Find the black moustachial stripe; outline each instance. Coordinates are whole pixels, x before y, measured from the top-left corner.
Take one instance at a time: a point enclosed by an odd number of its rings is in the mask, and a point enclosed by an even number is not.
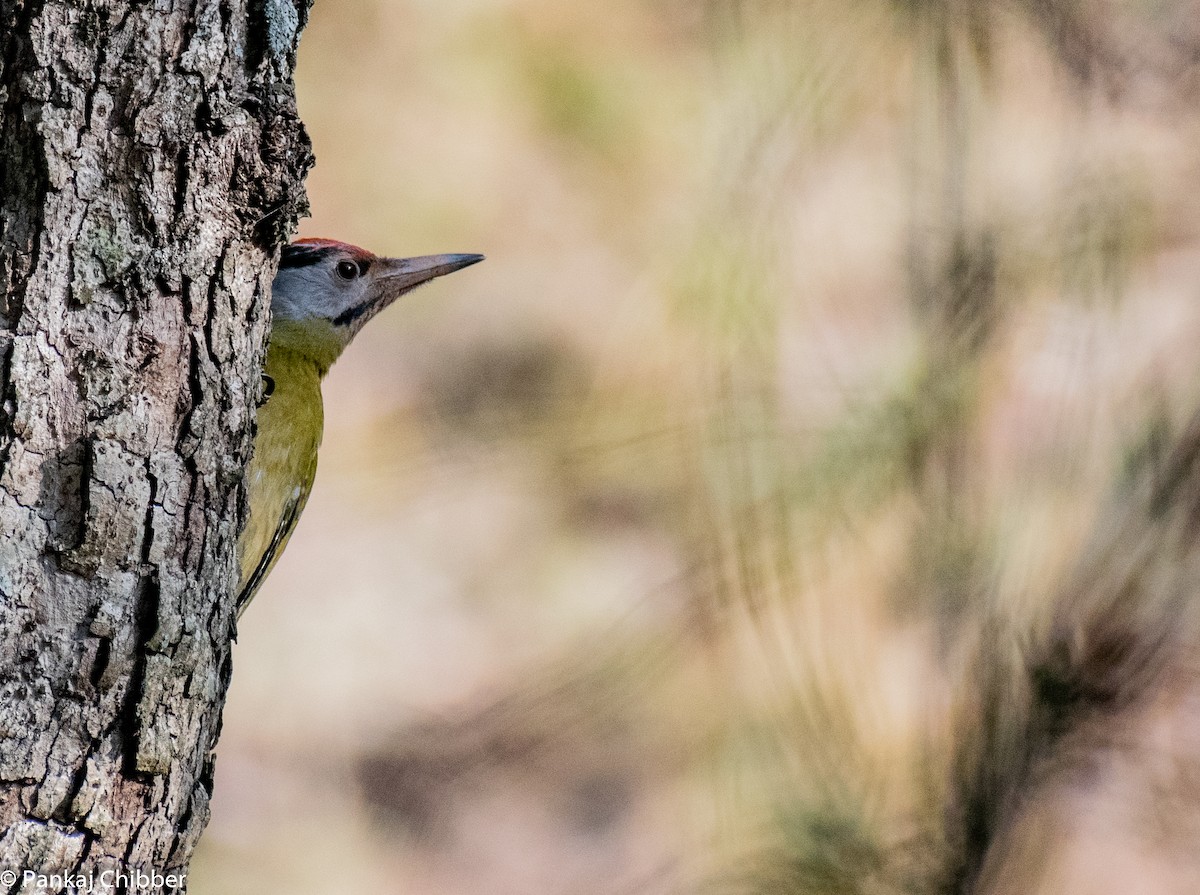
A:
[[[344,311],[335,317],[332,322],[337,326],[344,326],[351,323],[369,311],[372,307],[374,303],[368,302],[359,305],[353,306]]]

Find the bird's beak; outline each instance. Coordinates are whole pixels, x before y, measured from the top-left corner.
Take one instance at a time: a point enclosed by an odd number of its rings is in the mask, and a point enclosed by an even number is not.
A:
[[[338,315],[332,322],[337,326],[349,326],[352,333],[356,332],[370,319],[401,296],[428,281],[484,260],[484,256],[476,254],[447,254],[402,259],[384,258],[375,259],[370,270],[372,281],[369,292],[363,301]]]
[[[459,270],[484,260],[484,256],[479,254],[444,254],[401,259],[387,258],[379,259],[377,276],[383,290],[391,301],[420,285],[436,278]]]

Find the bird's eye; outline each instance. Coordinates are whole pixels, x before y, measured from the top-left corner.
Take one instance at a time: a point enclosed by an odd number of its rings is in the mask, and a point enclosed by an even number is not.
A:
[[[359,274],[359,268],[355,263],[348,261],[340,261],[336,267],[336,271],[339,277],[345,280],[354,280]]]

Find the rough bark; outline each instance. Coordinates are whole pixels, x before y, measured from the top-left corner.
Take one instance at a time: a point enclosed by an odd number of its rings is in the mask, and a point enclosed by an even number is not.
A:
[[[183,873],[207,819],[221,709],[230,673],[236,538],[243,514],[242,479],[258,392],[273,256],[301,208],[310,148],[296,116],[291,73],[310,0],[0,0],[0,869],[17,873],[16,885],[0,872],[0,891],[37,891],[24,872],[94,876],[96,891],[175,891],[169,881],[121,883],[111,872]],[[66,890],[68,879],[40,891]]]

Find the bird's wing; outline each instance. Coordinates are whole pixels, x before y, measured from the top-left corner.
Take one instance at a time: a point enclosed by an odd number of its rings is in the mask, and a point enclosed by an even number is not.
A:
[[[240,592],[237,599],[236,610],[238,617],[244,612],[286,545],[308,496],[308,489],[301,490],[285,505],[272,538]]]

